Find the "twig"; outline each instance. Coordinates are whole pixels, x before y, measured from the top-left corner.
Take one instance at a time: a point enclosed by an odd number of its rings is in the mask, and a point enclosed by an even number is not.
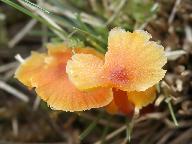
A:
[[[116,8],[116,11],[114,13],[107,22],[106,25],[109,25],[118,15],[120,11],[123,7],[124,5],[125,7],[125,5],[127,1],[128,0],[121,0],[119,4]]]
[[[89,0],[89,2],[91,6],[91,8],[94,9],[92,10],[96,12],[100,10],[99,9],[97,5],[96,0]]]
[[[18,136],[18,122],[17,118],[14,117],[12,120],[12,124],[13,134],[14,136]]]
[[[167,58],[169,61],[174,60],[175,60],[185,54],[187,53],[183,50],[176,50],[174,51],[166,51],[165,54]]]
[[[15,73],[15,69],[10,69],[12,70],[7,71],[3,77],[2,79],[3,81],[7,81],[12,77],[13,77]]]
[[[182,0],[176,0],[173,8],[168,20],[168,24],[170,25],[173,21],[175,17],[177,10],[178,7],[181,1]]]
[[[19,91],[13,87],[0,80],[0,89],[4,90],[18,98],[23,101],[27,103],[28,101],[29,103],[29,98],[24,94]]]
[[[109,6],[109,1],[107,0],[102,0],[102,3],[105,10],[108,15],[110,13]]]
[[[191,132],[192,134],[192,128],[189,129],[185,131],[186,132],[181,133],[179,137],[176,137],[173,141],[169,142],[172,144],[176,144],[187,143],[185,142],[190,143],[192,138]],[[187,140],[189,141],[186,141]]]
[[[162,95],[159,95],[154,104],[156,106],[158,106],[164,101],[165,97],[165,96],[161,94]]]
[[[118,129],[107,135],[105,139],[106,141],[109,140],[117,135],[125,130],[126,130],[127,126],[123,126]],[[101,144],[101,141],[98,141],[93,144]]]
[[[121,144],[127,144],[128,140],[126,137]]]
[[[23,63],[24,61],[24,59],[20,56],[22,55],[18,54],[15,56],[15,58],[18,62]]]
[[[156,120],[161,119],[162,119],[168,115],[168,113],[166,112],[164,113],[154,113],[148,114],[139,118],[135,120],[135,124],[136,124],[142,121],[149,119],[158,119]],[[105,139],[106,141],[111,139],[122,132],[122,131],[126,130],[127,126],[125,125],[121,127],[111,133],[107,135]],[[98,141],[93,144],[101,144],[101,141]]]
[[[14,68],[17,67],[18,63],[19,62],[13,62],[0,66],[0,73],[2,73]]]
[[[41,100],[37,95],[36,98],[33,104],[33,109],[35,112],[38,108],[40,104]]]
[[[138,123],[145,120],[150,119],[162,120],[164,118],[168,115],[168,112],[167,111],[165,112],[161,113],[163,112],[159,112],[148,114],[147,114],[137,119],[135,123]]]
[[[34,27],[37,22],[37,20],[33,19],[29,21],[25,26],[25,27],[20,30],[8,43],[8,46],[11,48],[13,48],[16,44],[20,42],[25,35]]]
[[[165,132],[163,136],[159,139],[157,144],[165,144],[168,139],[173,135],[174,131],[167,131],[169,132]]]
[[[190,43],[192,43],[192,28],[188,25],[186,25],[185,28],[185,32],[187,41]]]
[[[119,124],[111,121],[110,124],[107,120],[103,119],[101,119],[97,122],[100,124],[106,126],[104,125],[109,125],[109,126],[114,128],[118,128],[122,126],[122,124]],[[87,119],[92,121],[95,120],[96,117],[93,116],[88,114],[82,113],[81,112],[80,116]]]

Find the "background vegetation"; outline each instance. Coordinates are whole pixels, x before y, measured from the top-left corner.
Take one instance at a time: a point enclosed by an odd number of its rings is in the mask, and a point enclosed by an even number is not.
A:
[[[12,77],[19,63],[15,59],[15,55],[20,54],[23,58],[28,57],[31,51],[45,51],[45,44],[48,42],[67,42],[71,47],[88,45],[103,53],[107,51],[107,43],[108,31],[114,27],[121,27],[132,32],[135,29],[144,29],[151,33],[155,41],[159,41],[165,48],[169,61],[165,68],[168,70],[164,80],[160,85],[159,97],[155,103],[156,108],[154,112],[143,116],[136,120],[131,140],[133,144],[190,144],[192,141],[192,43],[192,0],[85,0],[43,0],[31,1],[39,5],[35,5],[26,0],[1,0],[0,3],[0,143],[15,143],[19,142],[28,143],[43,143],[90,144],[94,143],[117,144],[126,143],[126,117],[119,115],[113,116],[106,114],[103,110],[99,111],[93,110],[81,113],[69,113],[52,110],[36,96],[34,92],[30,91],[16,80]],[[176,127],[177,121],[179,125]]]

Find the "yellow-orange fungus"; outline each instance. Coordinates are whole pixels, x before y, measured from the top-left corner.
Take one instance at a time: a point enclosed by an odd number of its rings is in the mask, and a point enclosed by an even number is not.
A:
[[[87,109],[102,107],[108,104],[112,101],[113,96],[112,94],[112,90],[108,88],[99,88],[86,91],[80,91],[70,82],[66,73],[66,67],[67,61],[71,58],[72,54],[72,49],[66,48],[66,46],[62,44],[56,45],[48,45],[48,54],[32,53],[30,57],[26,59],[24,63],[21,64],[16,73],[15,77],[20,81],[31,88],[34,87],[37,94],[53,108],[57,110],[72,111],[70,112],[76,111],[89,110]],[[85,53],[95,53],[94,50],[85,49]],[[83,49],[73,49],[79,53],[83,53]]]
[[[33,54],[22,63],[22,67],[21,67],[16,71],[15,76],[17,79],[18,77],[20,81],[30,88],[32,88],[33,87],[31,83],[31,76],[34,74],[38,74],[40,69],[44,64],[44,61],[45,55],[34,52],[31,53]]]
[[[131,115],[133,113],[134,109],[134,104],[128,100],[127,93],[124,91],[119,90],[115,89],[113,89],[113,95],[115,103],[117,106],[120,112],[125,113],[123,114]]]
[[[122,83],[122,84],[127,82],[128,81],[128,77],[126,71],[124,67],[116,66],[118,67],[116,67],[110,72],[109,79],[114,83]]]
[[[139,108],[137,109],[141,109],[141,108],[146,106],[154,102],[154,101],[156,97],[156,88],[154,85],[153,87],[146,89],[148,90],[142,91],[136,92],[138,91],[129,92],[127,93],[128,99],[130,102],[134,103],[135,107]]]
[[[48,44],[48,54],[42,54],[33,52],[30,57],[25,60],[17,70],[15,77],[30,88],[34,87],[37,94],[53,108],[58,110],[71,111],[79,111],[106,106],[106,110],[111,113],[122,113],[131,116],[135,108],[140,110],[152,103],[156,97],[156,90],[154,86],[156,84],[164,77],[166,71],[162,69],[167,60],[165,56],[164,49],[163,47],[155,42],[150,41],[151,35],[143,30],[137,30],[133,32],[127,32],[124,30],[119,28],[115,28],[110,31],[108,39],[108,50],[105,56],[90,48],[77,48],[69,49],[63,44]]]
[[[67,65],[67,73],[69,77],[72,82],[78,89],[83,90],[89,89],[97,87],[111,87],[119,89],[125,91],[129,92],[134,91],[144,91],[159,82],[164,76],[166,71],[161,68],[165,65],[167,60],[165,56],[164,49],[161,45],[159,45],[155,42],[148,40],[152,37],[150,34],[142,30],[137,30],[132,33],[119,28],[115,28],[110,31],[108,39],[108,50],[106,54],[103,63],[100,58],[91,54],[77,54],[73,56],[71,61]]]
[[[150,41],[151,35],[148,33],[141,30],[132,32],[127,32],[119,28],[115,28],[110,32],[108,40],[108,50],[105,56],[105,62],[103,68],[103,74],[106,80],[106,83],[108,83],[114,87],[118,88],[125,91],[143,91],[152,86],[158,82],[163,78],[165,74],[165,70],[162,69],[162,66],[166,63],[166,59],[163,47],[154,42]]]
[[[117,105],[115,103],[114,98],[105,108],[106,111],[111,114],[118,114],[119,112]]]
[[[155,86],[152,87],[144,91],[136,92],[137,91],[129,92],[127,94],[127,92],[116,89],[113,89],[113,100],[110,104],[105,107],[106,111],[112,114],[115,114],[122,113],[126,115],[130,116],[133,114],[135,107],[140,110],[141,110],[142,113],[146,113],[151,111],[153,109],[152,105],[150,106],[154,101],[156,97],[156,90]]]
[[[127,93],[127,92],[116,89],[113,89],[113,100],[110,104],[105,107],[106,111],[110,113],[111,114],[123,113],[124,114],[130,116],[133,114],[134,110],[134,104],[128,100]]]
[[[97,57],[101,59],[104,59],[104,55],[101,53],[97,51],[92,48],[75,48],[74,51],[75,53],[80,54],[91,54],[96,56]]]
[[[82,90],[86,89],[91,89],[97,87],[99,87],[101,82],[100,75],[102,68],[103,64],[103,60],[100,58],[96,56],[89,54],[76,54],[74,55],[73,55],[71,60],[68,61],[66,71],[69,77],[69,78],[78,89]]]

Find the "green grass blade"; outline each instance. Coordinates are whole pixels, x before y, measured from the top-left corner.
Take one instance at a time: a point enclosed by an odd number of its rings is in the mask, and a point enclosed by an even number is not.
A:
[[[167,102],[168,107],[172,118],[175,125],[176,126],[178,127],[180,125],[178,123],[174,112],[173,109],[171,102],[171,101],[172,100],[167,98],[166,102]]]
[[[37,8],[44,12],[49,14],[50,12],[47,10],[34,3],[33,3],[28,0],[21,0],[30,6],[33,7]]]
[[[99,119],[101,118],[102,114],[103,113],[99,114],[97,118],[83,131],[83,133],[79,136],[80,140],[83,140],[86,136],[90,134],[90,133],[96,126]]]
[[[101,144],[104,144],[105,142],[106,134],[108,133],[110,126],[110,124],[112,117],[109,117],[108,115],[107,119],[108,123],[105,127],[102,134],[101,140]]]
[[[64,31],[57,28],[47,22],[47,21],[40,17],[34,14],[30,11],[19,5],[9,0],[0,0],[3,2],[9,5],[25,14],[37,20],[43,24],[49,27],[49,28],[58,32],[65,37],[66,35]]]
[[[97,40],[98,41],[104,43],[102,44],[106,44],[106,42],[101,39],[103,38],[100,38],[86,31],[76,27],[74,27],[74,29],[87,35]]]

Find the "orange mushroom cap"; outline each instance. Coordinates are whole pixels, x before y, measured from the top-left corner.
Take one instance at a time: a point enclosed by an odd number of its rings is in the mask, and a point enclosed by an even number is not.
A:
[[[101,59],[91,54],[78,54],[74,55],[67,65],[67,73],[69,78],[76,87],[81,90],[85,90],[97,87],[113,87],[121,90],[130,92],[133,91],[144,91],[159,82],[164,76],[166,71],[162,69],[163,65],[166,63],[167,59],[166,59],[163,47],[154,42],[149,40],[152,36],[146,32],[141,30],[135,31],[133,33],[125,31],[119,28],[113,28],[109,34],[108,43],[108,50],[105,56],[104,63]],[[82,83],[82,77],[84,77],[84,81]]]
[[[144,91],[137,91],[127,92],[127,96],[129,101],[133,103],[134,103],[135,107],[138,109],[140,109],[152,103],[153,103],[156,98],[156,87],[154,86],[152,87],[151,87]]]
[[[152,41],[149,41],[151,35],[145,31],[139,30],[134,31],[133,33],[127,32],[119,28],[115,28],[110,32],[108,40],[108,51],[105,56],[105,61],[103,74],[108,83],[114,87],[118,88],[125,91],[143,91],[154,85],[160,81],[164,76],[166,71],[161,68],[167,62],[163,47]]]
[[[52,45],[48,45],[48,54],[41,54],[33,52],[31,56],[24,61],[16,71],[15,77],[24,84],[32,88],[34,87],[36,92],[42,99],[48,103],[48,105],[54,109],[58,110],[71,111],[71,112],[75,111],[79,111],[102,107],[108,104],[112,101],[113,96],[112,95],[112,90],[108,88],[99,88],[86,91],[80,91],[70,82],[66,73],[66,67],[67,61],[71,58],[72,54],[72,50],[66,47],[64,44],[54,45],[50,44]],[[98,53],[94,50],[90,49],[91,50],[85,49],[85,53],[91,53],[93,54]],[[84,49],[77,48],[73,50],[78,53],[83,53]]]
[[[114,98],[108,105],[103,108],[110,114],[115,115],[113,114],[118,114],[119,112],[119,110],[114,100]]]
[[[137,91],[130,92],[122,91],[117,89],[113,89],[113,101],[105,107],[106,111],[111,114],[115,114],[122,113],[131,117],[134,112],[135,108],[140,109],[138,110],[144,111],[142,110],[147,108],[145,107],[153,103],[156,97],[156,87],[154,86],[144,91],[137,92]]]
[[[91,54],[76,54],[72,56],[71,60],[68,61],[66,69],[68,76],[71,81],[78,89],[83,90],[94,89],[92,88],[100,87],[102,82],[100,78],[100,75],[102,71],[102,67],[104,63],[103,59]]]
[[[113,99],[111,103],[105,107],[106,111],[111,114],[115,114],[122,113],[129,116],[133,116],[132,115],[134,111],[134,104],[128,100],[127,93],[127,92],[116,89],[113,89]]]

